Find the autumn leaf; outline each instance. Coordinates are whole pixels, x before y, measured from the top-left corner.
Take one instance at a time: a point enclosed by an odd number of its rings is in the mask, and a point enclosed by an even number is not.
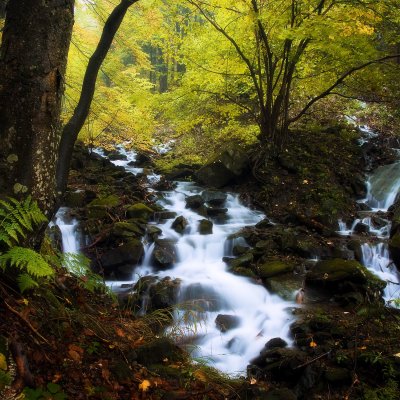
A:
[[[312,339],[309,345],[309,346],[313,348],[316,347],[317,347],[317,343],[313,340]]]
[[[139,390],[144,391],[142,392],[147,392],[149,388],[151,385],[150,381],[146,380],[143,380],[139,385]]]
[[[124,331],[120,328],[116,328],[116,334],[120,337],[125,337],[125,335]]]

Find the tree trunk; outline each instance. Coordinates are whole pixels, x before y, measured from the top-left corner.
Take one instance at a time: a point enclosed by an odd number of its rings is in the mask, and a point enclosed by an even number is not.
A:
[[[54,210],[56,195],[56,168],[58,145],[60,137],[60,115],[68,50],[72,33],[74,0],[10,0],[7,5],[6,20],[1,47],[0,60],[0,193],[16,197],[30,193],[45,213],[50,216]]]

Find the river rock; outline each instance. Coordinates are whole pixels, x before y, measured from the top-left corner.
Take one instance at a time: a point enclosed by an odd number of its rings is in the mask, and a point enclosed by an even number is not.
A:
[[[277,337],[277,338],[270,339],[265,345],[264,349],[267,350],[269,350],[277,348],[284,348],[288,346],[288,343],[284,340],[281,338]]]
[[[150,239],[150,240],[154,242],[158,237],[162,235],[162,230],[156,226],[152,225],[148,225],[146,230],[147,232],[147,234]]]
[[[234,256],[241,256],[248,252],[251,249],[247,246],[245,246],[238,244],[237,244],[233,246],[232,251]]]
[[[294,266],[293,264],[277,260],[271,260],[273,261],[268,261],[256,267],[256,273],[259,277],[263,279],[267,279],[275,276],[285,274],[294,270]]]
[[[213,223],[210,221],[206,219],[203,219],[199,221],[199,225],[198,229],[199,233],[203,235],[212,234],[213,232]]]
[[[202,196],[198,195],[192,195],[194,196],[190,196],[186,197],[186,207],[190,209],[197,209],[203,206],[205,202],[205,201]]]
[[[116,150],[109,152],[108,155],[109,160],[127,160],[127,156],[123,154]]]
[[[177,254],[174,241],[167,239],[157,239],[155,242],[155,247],[153,253],[153,257],[155,261],[158,266],[163,268],[167,268],[176,263],[177,259]]]
[[[356,234],[369,233],[369,226],[367,224],[360,222],[359,222],[355,225],[354,230],[354,231]]]
[[[183,234],[183,233],[185,229],[188,225],[188,222],[186,218],[182,216],[178,216],[173,222],[171,228],[175,230],[178,233]]]
[[[250,267],[250,264],[254,261],[254,257],[251,253],[247,253],[237,258],[225,257],[224,256],[223,261],[227,263],[230,268],[245,267]]]
[[[232,147],[226,150],[217,156],[207,164],[198,170],[196,174],[196,178],[200,183],[218,188],[220,188],[234,181],[243,175],[248,169],[249,163],[247,154],[237,146],[236,147]]]
[[[389,241],[389,246],[390,256],[393,261],[396,265],[399,270],[400,270],[400,231],[393,235]]]
[[[264,400],[297,400],[298,398],[296,394],[294,392],[287,388],[278,388],[270,390],[266,395],[265,394]]]
[[[168,211],[158,211],[154,213],[154,217],[155,221],[159,221],[176,218],[177,214],[176,212]]]
[[[147,220],[153,215],[154,211],[154,210],[142,203],[137,203],[130,206],[126,209],[126,214],[128,218],[140,218],[146,220]]]
[[[215,322],[217,329],[221,331],[223,333],[235,328],[239,326],[240,325],[240,321],[239,317],[233,315],[219,314],[215,320]]]
[[[226,208],[211,207],[207,207],[206,209],[207,213],[208,216],[213,217],[218,217],[222,215],[225,215],[228,211],[228,209]]]
[[[227,194],[223,192],[210,190],[206,190],[202,192],[201,196],[204,200],[204,201],[212,206],[220,207],[224,204],[227,198]]]
[[[131,239],[126,243],[114,249],[108,251],[100,257],[100,263],[106,275],[114,274],[118,276],[118,270],[123,271],[122,275],[130,275],[126,273],[126,268],[121,268],[128,266],[131,273],[134,268],[140,261],[143,256],[144,252],[143,245],[140,240],[136,239]]]
[[[148,154],[143,152],[137,152],[135,159],[134,164],[135,165],[139,167],[149,164],[151,164],[152,160],[151,155]]]
[[[142,236],[144,232],[143,228],[139,225],[133,222],[116,222],[113,226],[110,235],[119,238],[141,237]]]
[[[344,294],[354,292],[362,295],[360,296],[352,296],[356,301],[364,298],[364,301],[375,301],[381,299],[382,293],[386,283],[374,275],[365,267],[355,260],[332,259],[318,262],[314,266],[306,275],[306,283],[317,287],[322,290],[327,290],[334,294],[338,300],[341,299],[346,301],[346,298],[341,296]]]

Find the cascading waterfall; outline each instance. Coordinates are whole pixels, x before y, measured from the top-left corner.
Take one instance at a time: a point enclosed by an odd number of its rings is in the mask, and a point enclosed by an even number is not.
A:
[[[198,231],[199,221],[205,218],[186,207],[185,197],[199,193],[203,190],[188,182],[178,182],[177,187],[174,191],[164,192],[160,205],[180,216],[185,217],[189,223],[182,235],[171,228],[172,220],[167,220],[160,223],[153,222],[164,232],[162,237],[174,241],[177,251],[178,262],[168,270],[160,271],[152,265],[152,254],[155,244],[145,244],[145,254],[142,264],[135,269],[132,283],[144,276],[155,275],[161,278],[171,276],[182,280],[177,303],[177,310],[175,314],[175,321],[180,331],[192,337],[195,345],[193,356],[203,358],[220,370],[229,373],[244,373],[249,361],[258,355],[260,351],[268,340],[278,336],[290,343],[289,326],[293,319],[288,310],[294,303],[283,301],[278,295],[272,295],[261,285],[246,278],[228,273],[226,264],[221,260],[225,256],[231,256],[231,244],[228,237],[245,226],[253,225],[264,218],[264,214],[249,209],[240,204],[237,196],[229,194],[224,207],[228,208],[226,219],[219,221],[214,219],[213,234],[201,235]],[[119,148],[119,151],[126,156],[126,160],[112,161],[117,165],[124,166],[127,171],[136,174],[143,171],[132,166],[136,153]],[[218,330],[215,321],[218,315],[228,315],[233,317],[237,323],[233,328],[224,332]],[[185,309],[191,308],[193,318],[189,321],[182,316],[188,311],[178,311],[183,304]],[[106,283],[117,291],[122,282],[110,281]],[[99,154],[105,156],[101,150],[94,150]]]
[[[229,195],[225,205],[229,209],[226,222],[214,223],[212,235],[201,235],[198,231],[199,221],[204,217],[186,208],[185,196],[199,193],[202,189],[190,183],[179,182],[175,191],[164,193],[165,200],[160,203],[167,208],[185,217],[189,223],[186,231],[181,235],[171,228],[172,220],[156,225],[163,230],[164,237],[175,241],[179,260],[170,270],[153,272],[160,277],[172,276],[183,280],[177,304],[184,304],[186,309],[192,303],[199,321],[187,324],[181,322],[184,311],[176,313],[176,319],[181,325],[180,330],[196,337],[194,356],[205,358],[217,368],[228,373],[236,373],[243,372],[251,359],[258,355],[265,343],[271,338],[280,337],[290,343],[291,341],[288,335],[291,318],[287,309],[294,304],[271,294],[262,286],[253,282],[249,279],[231,274],[222,259],[226,254],[226,243],[228,236],[246,225],[254,225],[264,217],[260,212],[250,210],[242,205],[236,196]],[[217,328],[215,321],[218,315],[228,315],[234,317],[238,325],[223,333]],[[152,269],[150,254],[151,246],[147,252],[142,266],[135,270],[135,274],[143,276]]]
[[[80,237],[78,230],[78,221],[74,218],[69,215],[69,209],[66,207],[61,207],[56,214],[54,224],[58,226],[60,230],[61,234],[62,242],[62,251],[65,253],[75,254],[79,253],[80,243],[81,242]]]
[[[372,272],[387,283],[384,294],[384,299],[390,305],[394,299],[400,298],[400,274],[390,258],[387,240],[389,239],[391,225],[389,221],[381,217],[395,201],[400,189],[400,162],[378,167],[369,178],[367,182],[367,194],[366,198],[360,201],[370,207],[371,211],[359,212],[367,215],[363,218],[357,218],[352,224],[350,228],[341,220],[338,221],[339,227],[338,233],[342,235],[352,235],[356,233],[357,226],[361,224],[365,226],[368,233],[378,238],[362,244],[361,247],[362,256],[361,262]],[[381,226],[375,226],[374,221],[374,217],[378,217]]]

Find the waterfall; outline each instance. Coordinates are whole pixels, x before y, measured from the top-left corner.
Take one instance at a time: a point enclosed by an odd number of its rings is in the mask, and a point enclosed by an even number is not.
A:
[[[338,221],[339,229],[338,233],[344,236],[354,235],[359,224],[363,225],[366,233],[370,236],[374,236],[381,240],[377,242],[366,242],[361,245],[361,261],[369,270],[387,283],[384,293],[384,299],[390,305],[392,300],[400,297],[400,274],[390,258],[389,250],[387,241],[389,237],[391,224],[390,221],[379,216],[380,222],[380,226],[375,226],[374,221],[374,217],[387,211],[388,209],[395,201],[400,189],[400,162],[379,167],[371,174],[367,181],[367,194],[366,198],[360,201],[369,207],[371,211],[360,212],[359,214],[365,214],[364,218],[358,218],[354,220],[350,228],[348,228],[346,223],[341,220]],[[367,134],[366,141],[372,137],[372,131],[363,129]]]
[[[61,207],[58,211],[55,217],[54,225],[56,225],[60,228],[62,243],[62,249],[63,253],[68,253],[75,254],[79,253],[79,251],[81,240],[80,235],[78,229],[78,221],[74,218],[70,216],[69,212],[69,208],[65,207]]]

